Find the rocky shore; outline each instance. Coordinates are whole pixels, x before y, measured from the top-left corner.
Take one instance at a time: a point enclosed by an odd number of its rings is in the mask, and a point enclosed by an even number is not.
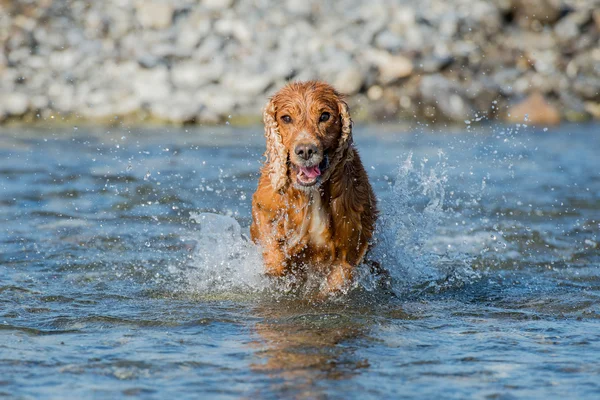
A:
[[[103,122],[114,121],[161,121],[175,123],[210,123],[258,120],[267,97],[289,80],[321,79],[330,82],[347,95],[356,120],[425,119],[439,122],[494,118],[543,124],[600,119],[600,0],[351,0],[329,1],[297,0],[103,0],[0,0],[0,121],[70,120]]]

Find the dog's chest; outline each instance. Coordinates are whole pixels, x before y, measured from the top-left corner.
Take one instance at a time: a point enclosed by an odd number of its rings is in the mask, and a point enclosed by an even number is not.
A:
[[[298,252],[303,253],[307,251],[318,251],[328,249],[331,239],[329,216],[327,209],[323,204],[321,199],[318,195],[311,198],[305,206],[300,209],[295,208],[291,209],[284,222],[287,233],[286,248],[293,254]]]
[[[307,218],[309,220],[308,231],[309,242],[317,246],[323,246],[327,243],[328,235],[328,215],[322,204],[321,197],[317,195],[313,198],[309,207]]]

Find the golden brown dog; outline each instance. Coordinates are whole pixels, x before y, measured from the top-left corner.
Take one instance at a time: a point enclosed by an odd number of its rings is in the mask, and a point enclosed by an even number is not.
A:
[[[289,273],[305,277],[311,274],[323,274],[327,277],[322,289],[324,295],[345,289],[352,279],[354,270],[363,260],[373,234],[377,213],[375,196],[357,151],[352,142],[352,124],[347,105],[337,91],[326,83],[310,81],[290,83],[274,95],[264,111],[265,134],[267,143],[266,159],[256,191],[253,197],[251,235],[253,241],[262,247],[267,274],[278,277]]]

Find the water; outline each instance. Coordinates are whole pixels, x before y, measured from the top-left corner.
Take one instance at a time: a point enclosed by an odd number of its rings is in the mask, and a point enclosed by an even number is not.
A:
[[[263,140],[261,128],[127,129],[54,128],[50,129],[1,128],[0,154],[0,394],[20,398],[113,398],[117,397],[176,398],[375,398],[379,397],[510,398],[596,398],[600,393],[600,225],[600,141],[597,137],[598,126],[567,125],[546,131],[520,126],[467,127],[433,132],[426,127],[408,131],[392,125],[356,127],[355,138],[383,208],[373,256],[391,271],[391,287],[382,290],[366,273],[349,295],[318,304],[298,293],[274,286],[262,276],[258,252],[246,239]]]

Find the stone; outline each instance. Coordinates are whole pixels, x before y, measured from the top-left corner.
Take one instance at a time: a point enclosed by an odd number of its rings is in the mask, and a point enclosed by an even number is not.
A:
[[[52,103],[53,108],[58,111],[64,114],[68,114],[74,108],[75,102],[75,89],[73,85],[66,84],[61,82],[54,82],[49,86],[48,95]]]
[[[333,83],[337,90],[344,94],[350,95],[355,94],[360,90],[363,84],[363,74],[359,68],[355,66],[351,66],[346,68],[339,73]]]
[[[561,90],[559,96],[561,104],[561,112],[566,120],[572,122],[582,122],[590,119],[590,115],[586,110],[584,102],[570,92],[565,90]]]
[[[225,42],[222,37],[216,35],[208,36],[192,54],[193,58],[204,61],[209,61],[215,58],[215,54],[221,53],[222,48],[223,49]]]
[[[510,107],[506,116],[507,121],[514,123],[522,123],[536,125],[555,125],[561,122],[561,118],[560,113],[557,108],[549,103],[540,92],[535,92],[521,102]]]
[[[233,110],[237,103],[235,96],[227,92],[224,93],[219,86],[215,85],[214,86],[205,88],[197,92],[194,97],[196,102],[204,107],[205,111],[203,113],[219,117],[226,116]]]
[[[591,16],[590,12],[585,11],[578,12],[573,12],[569,14],[563,18],[555,25],[554,30],[556,36],[558,40],[562,42],[566,42],[571,41],[579,37],[581,33],[581,27],[591,20]]]
[[[154,116],[160,119],[175,123],[180,124],[192,121],[196,119],[202,107],[194,97],[192,93],[184,91],[177,91],[175,94],[167,98],[155,101],[150,106],[150,110]]]
[[[453,57],[449,55],[441,57],[433,55],[429,55],[420,60],[419,67],[423,72],[430,73],[434,73],[443,70],[449,66],[453,63],[454,59]]]
[[[212,22],[210,16],[205,12],[196,11],[192,13],[179,24],[180,26],[177,33],[176,45],[181,52],[190,53],[193,49],[197,47],[200,42],[210,34],[212,27]]]
[[[538,21],[542,24],[552,24],[558,20],[561,16],[561,0],[512,0],[511,8],[514,10],[515,18],[523,27],[530,27],[533,21]]]
[[[578,76],[572,84],[572,89],[574,93],[580,96],[586,100],[595,100],[600,101],[600,77],[586,76]]]
[[[233,0],[203,0],[202,3],[203,6],[210,10],[217,11],[224,10],[230,8],[233,4]]]
[[[215,24],[215,31],[225,37],[233,37],[243,44],[249,45],[252,40],[252,33],[245,23],[241,20],[235,19],[218,19]]]
[[[118,114],[118,115],[125,116],[133,114],[140,111],[142,107],[142,105],[138,97],[133,94],[126,94],[124,95],[119,95],[115,100],[114,107]]]
[[[410,76],[413,71],[413,64],[411,60],[401,55],[392,55],[386,51],[376,50],[370,50],[365,53],[365,58],[372,64],[378,67],[379,71],[379,77],[378,79],[381,84],[386,85],[390,84],[400,79]]]
[[[142,27],[146,29],[167,29],[171,24],[173,19],[174,9],[173,5],[170,2],[154,0],[138,0],[135,5],[136,16],[137,20]]]
[[[311,14],[312,10],[312,6],[311,1],[305,0],[285,0],[285,6],[286,10],[293,15],[305,18],[308,18]]]
[[[176,87],[184,89],[195,89],[218,80],[223,72],[224,66],[218,59],[210,63],[204,63],[196,61],[183,61],[174,65],[171,69],[171,80]]]
[[[162,60],[163,59],[152,54],[146,53],[144,53],[138,57],[137,61],[139,65],[146,69],[151,69],[157,66],[161,63]]]
[[[592,14],[595,26],[596,26],[596,30],[600,31],[600,9],[595,9]]]
[[[73,69],[79,60],[81,54],[73,49],[67,49],[65,50],[52,52],[47,62],[48,62],[50,67],[55,70],[60,70],[64,71]]]
[[[28,96],[24,93],[16,92],[11,92],[13,93],[2,94],[2,100],[4,112],[10,116],[19,116],[23,115],[28,111],[29,107],[29,100]]]
[[[49,101],[47,96],[43,95],[35,95],[30,98],[31,108],[34,110],[40,110],[48,108],[49,104]]]
[[[272,82],[272,78],[263,74],[251,74],[235,72],[230,72],[224,76],[221,82],[225,89],[233,93],[254,96],[263,94]]]
[[[140,69],[135,75],[132,84],[134,90],[141,102],[150,102],[160,100],[170,95],[171,89],[169,82],[169,73],[166,67],[157,67],[152,69]]]
[[[470,103],[466,97],[462,88],[455,82],[448,79],[442,75],[438,74],[424,76],[421,80],[419,87],[420,96],[425,103],[436,108],[446,118],[457,121],[463,121],[469,119],[474,115],[474,111]]]
[[[367,95],[370,101],[376,101],[382,98],[383,94],[383,90],[380,86],[376,85],[374,85],[368,88]]]
[[[599,120],[600,120],[600,102],[585,102],[584,105],[587,112],[592,115],[594,119]]]
[[[390,31],[386,30],[377,35],[375,38],[375,44],[378,48],[390,51],[395,52],[401,49],[404,43],[404,42],[401,36]]]

